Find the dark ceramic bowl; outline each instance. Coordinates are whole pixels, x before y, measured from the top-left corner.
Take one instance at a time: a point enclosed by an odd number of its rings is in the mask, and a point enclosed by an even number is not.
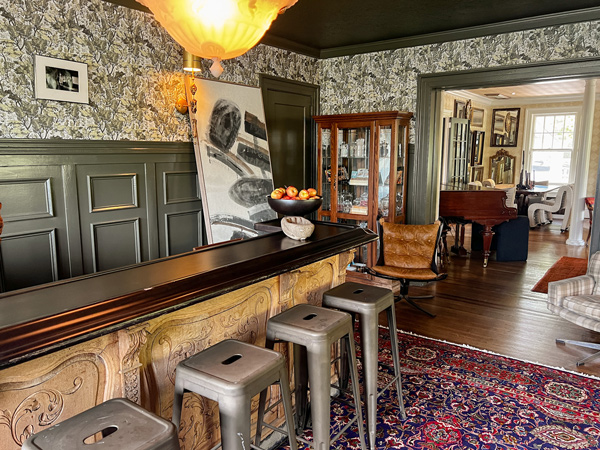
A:
[[[304,216],[318,210],[322,203],[322,198],[318,198],[303,200],[273,199],[269,195],[268,200],[269,206],[275,211],[285,216]]]

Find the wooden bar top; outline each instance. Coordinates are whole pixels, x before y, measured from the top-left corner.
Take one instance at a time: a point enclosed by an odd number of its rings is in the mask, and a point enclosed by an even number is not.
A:
[[[292,240],[280,232],[263,235],[255,238],[212,246],[192,252],[113,270],[6,293],[0,296],[0,367],[4,368],[24,361],[149,319],[226,293],[274,276],[281,274],[377,240],[377,234],[359,227],[314,221],[316,230],[307,241]]]

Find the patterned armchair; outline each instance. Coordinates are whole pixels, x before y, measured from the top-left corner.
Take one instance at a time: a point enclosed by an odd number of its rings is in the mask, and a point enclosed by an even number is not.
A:
[[[596,283],[600,278],[600,252],[597,252],[590,258],[586,275],[548,283],[548,309],[554,313],[578,325],[595,331],[600,332],[600,283]],[[562,344],[571,344],[594,349],[599,351],[577,362],[577,366],[583,365],[587,361],[600,356],[600,343],[595,343],[558,339],[555,342]]]

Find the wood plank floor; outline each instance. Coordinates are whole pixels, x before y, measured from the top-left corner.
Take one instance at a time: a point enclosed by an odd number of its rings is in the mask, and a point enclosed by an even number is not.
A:
[[[497,262],[491,259],[486,269],[482,267],[483,258],[481,252],[474,252],[466,257],[453,256],[447,270],[449,274],[448,279],[422,287],[410,287],[411,295],[434,294],[434,298],[420,301],[422,306],[436,314],[435,318],[429,317],[403,301],[396,304],[397,325],[399,329],[434,338],[487,350],[511,357],[589,374],[600,376],[600,357],[577,369],[575,362],[594,351],[571,346],[557,345],[554,339],[561,338],[596,342],[600,342],[599,334],[576,325],[551,313],[546,306],[546,294],[532,292],[531,288],[561,256],[566,256],[587,258],[587,247],[566,246],[567,233],[560,233],[560,223],[555,223],[530,231],[528,260],[524,262]],[[587,228],[582,235],[587,236]],[[449,246],[454,238],[450,237]]]

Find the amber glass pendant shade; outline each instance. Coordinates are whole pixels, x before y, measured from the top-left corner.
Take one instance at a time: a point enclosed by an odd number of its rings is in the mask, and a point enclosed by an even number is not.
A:
[[[156,19],[185,50],[194,55],[213,60],[212,74],[218,77],[223,72],[219,61],[240,56],[256,45],[278,15],[295,4],[298,0],[136,0],[151,10]]]

